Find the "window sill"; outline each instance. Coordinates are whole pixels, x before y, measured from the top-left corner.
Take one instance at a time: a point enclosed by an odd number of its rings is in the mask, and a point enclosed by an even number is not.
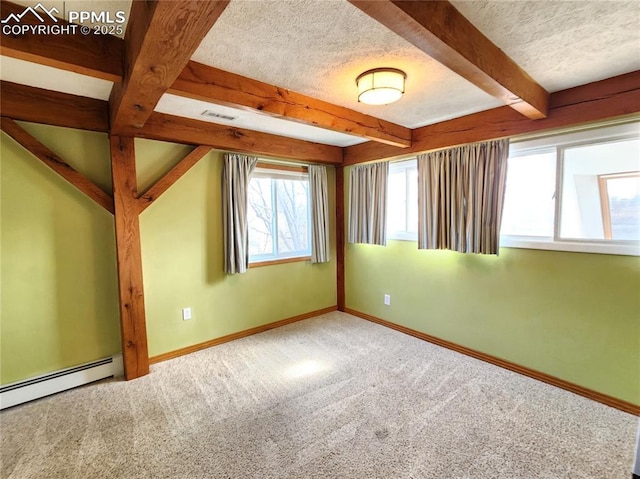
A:
[[[311,256],[305,256],[303,257],[296,257],[273,259],[275,260],[260,261],[249,263],[248,268],[254,268],[282,264],[297,262],[311,261]]]
[[[408,241],[412,241],[417,242],[417,233],[401,232],[396,232],[392,233],[388,233],[387,235],[387,239],[389,240]]]
[[[522,237],[502,237],[500,240],[500,247],[509,248],[532,249],[555,251],[576,252],[598,254],[625,255],[626,256],[640,256],[640,245],[638,244],[583,242],[577,241],[554,241],[550,238]],[[417,236],[397,234],[387,236],[387,240],[406,241],[417,242]]]
[[[606,243],[570,241],[555,241],[549,238],[537,238],[525,237],[521,238],[509,237],[502,237],[500,240],[500,247],[513,248],[534,249],[558,251],[620,255],[636,256],[640,256],[640,245],[636,244]]]

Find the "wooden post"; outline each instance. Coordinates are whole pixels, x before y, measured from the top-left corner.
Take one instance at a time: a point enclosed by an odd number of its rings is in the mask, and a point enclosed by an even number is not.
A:
[[[125,379],[130,380],[149,374],[149,365],[145,317],[139,218],[139,208],[137,198],[137,186],[135,164],[134,139],[111,135],[110,139],[115,218],[115,225],[120,307],[121,333]]]
[[[345,230],[344,226],[345,222],[344,191],[344,167],[338,165],[336,168],[336,239],[337,261],[337,305],[339,311],[345,311],[346,304],[345,303]]]

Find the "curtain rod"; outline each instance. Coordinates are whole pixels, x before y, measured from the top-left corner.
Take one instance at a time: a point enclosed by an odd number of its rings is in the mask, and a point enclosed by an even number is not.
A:
[[[308,173],[308,167],[304,165],[294,166],[292,164],[276,163],[272,163],[259,160],[257,164],[257,168],[270,169],[276,170],[296,172],[301,173]]]

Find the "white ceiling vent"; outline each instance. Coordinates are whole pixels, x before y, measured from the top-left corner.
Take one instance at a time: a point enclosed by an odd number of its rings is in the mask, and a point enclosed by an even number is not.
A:
[[[227,115],[214,112],[210,110],[206,110],[201,113],[202,116],[213,118],[221,119],[229,121],[233,121],[237,119],[237,117]]]

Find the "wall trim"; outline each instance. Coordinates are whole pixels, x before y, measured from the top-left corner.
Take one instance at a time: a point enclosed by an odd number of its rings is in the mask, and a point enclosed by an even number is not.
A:
[[[241,331],[217,338],[158,355],[149,358],[149,363],[152,364],[175,358],[221,344],[239,339],[283,326],[296,322],[338,310],[337,306],[332,306],[322,309],[313,311],[281,320]]]
[[[640,416],[640,406],[581,386],[562,379],[485,353],[403,326],[346,307],[344,312],[361,318],[401,332],[434,344],[509,370],[560,388],[636,416]]]
[[[109,377],[121,377],[124,373],[122,354],[114,356],[34,377],[13,383],[0,386],[0,409],[4,409],[94,382]]]

